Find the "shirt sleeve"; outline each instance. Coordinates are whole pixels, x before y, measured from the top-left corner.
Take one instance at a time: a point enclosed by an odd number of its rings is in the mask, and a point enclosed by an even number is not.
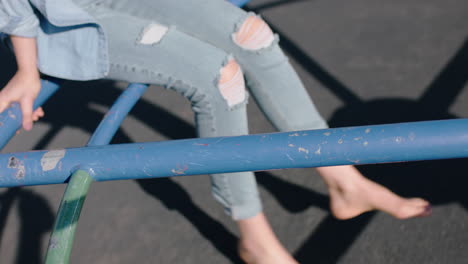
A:
[[[2,32],[11,35],[26,37],[34,37],[37,35],[39,24],[39,20],[36,15],[31,5],[28,0],[0,0],[0,32]]]

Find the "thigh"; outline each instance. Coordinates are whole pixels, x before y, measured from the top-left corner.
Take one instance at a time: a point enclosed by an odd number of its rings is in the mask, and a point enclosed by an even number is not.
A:
[[[110,69],[107,78],[109,79],[160,85],[178,92],[190,100],[194,111],[199,135],[204,137],[217,136],[238,135],[247,134],[247,120],[245,108],[246,100],[233,107],[228,105],[227,101],[221,93],[218,82],[220,78],[221,70],[230,58],[226,52],[208,43],[202,41],[194,37],[179,31],[174,27],[161,25],[154,21],[139,18],[101,7],[100,10],[95,10],[91,12],[101,25],[108,39]],[[156,43],[150,43],[155,40],[145,37],[154,25],[157,28],[166,27],[166,31]]]
[[[249,14],[227,2],[223,0],[146,0],[138,1],[138,7],[133,0],[111,0],[106,6],[118,12],[123,12],[149,20],[157,19],[163,23],[174,26],[190,35],[221,48],[234,56],[242,67],[248,81],[250,90],[260,107],[272,123],[281,131],[324,128],[328,126],[320,115],[298,76],[277,44],[273,43],[271,47],[260,51],[246,51],[234,44],[231,37],[232,33],[238,29],[239,25]],[[203,54],[203,50],[195,47],[177,47],[181,50],[196,50]],[[179,43],[175,45],[185,45]]]
[[[138,1],[130,0],[106,0],[105,4],[112,9],[150,20],[157,19],[163,23],[167,24],[174,25],[181,31],[186,32],[200,39],[206,40],[215,45],[224,49],[231,49],[233,46],[230,36],[240,24],[248,15],[245,11],[224,0],[142,0]]]
[[[162,24],[156,20],[148,20],[110,10],[104,7],[89,12],[96,18],[103,29],[107,38],[110,67],[108,78],[133,82],[139,82],[163,85],[174,84],[197,87],[201,89],[213,90],[205,93],[219,93],[216,89],[215,82],[219,77],[219,71],[229,58],[224,51],[198,39],[184,33],[169,25]]]

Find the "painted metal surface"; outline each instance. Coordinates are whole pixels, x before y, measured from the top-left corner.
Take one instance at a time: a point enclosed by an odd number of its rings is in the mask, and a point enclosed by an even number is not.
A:
[[[226,137],[180,140],[160,142],[126,144],[57,150],[4,154],[0,154],[0,186],[12,186],[63,183],[76,168],[86,170],[97,181],[189,175],[243,171],[251,171],[290,168],[314,167],[351,164],[364,164],[468,157],[468,119],[454,119],[456,120],[433,121],[370,126],[253,135],[233,137]]]
[[[87,145],[90,146],[105,145],[109,144],[111,140],[117,131],[121,124],[128,114],[133,107],[138,101],[144,93],[147,90],[148,86],[144,84],[138,84],[134,83],[129,85],[127,89],[123,92],[115,102],[95,131],[92,136]]]
[[[249,2],[251,1],[249,0],[229,0],[229,2],[233,3],[233,4],[238,6],[241,7],[248,3]]]
[[[70,256],[77,224],[86,195],[92,181],[92,179],[86,171],[78,170],[73,175],[67,187],[63,198],[60,207],[54,226],[54,230],[50,238],[48,250],[46,256],[45,263],[50,264],[65,263],[69,263]]]
[[[93,179],[86,171],[80,170],[76,170],[71,177],[64,194],[58,213],[50,239],[46,259],[46,263],[69,263],[69,259],[73,243],[78,220],[91,183]],[[108,144],[129,112],[144,93],[148,86],[143,84],[130,84],[126,90],[122,93],[105,116],[89,141],[87,146],[96,146]],[[64,151],[55,151],[53,156],[59,158],[64,156]],[[45,166],[53,167],[54,161],[50,164]]]
[[[22,121],[22,115],[20,107],[18,103],[14,103],[12,106],[0,114],[0,149],[2,149],[15,134],[17,130],[21,127]],[[58,90],[60,82],[58,79],[52,79],[47,80],[41,80],[41,90],[39,94],[34,103],[34,109],[38,108],[43,104]]]

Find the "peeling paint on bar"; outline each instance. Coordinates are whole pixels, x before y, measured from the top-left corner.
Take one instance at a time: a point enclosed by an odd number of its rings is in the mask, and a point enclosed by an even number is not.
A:
[[[62,158],[64,158],[66,152],[65,148],[60,150],[53,150],[48,152],[44,154],[40,161],[41,165],[43,171],[47,171],[55,169],[57,165]]]
[[[65,182],[76,168],[92,168],[89,174],[97,181],[132,179],[154,177],[168,177],[180,175],[191,175],[277,169],[343,165],[348,164],[364,164],[468,157],[468,119],[457,119],[453,120],[436,121],[357,127],[265,134],[231,137],[192,139],[157,142],[96,146],[54,151],[39,151],[9,154],[0,154],[0,175],[2,175],[0,186],[4,187],[24,185],[41,185]],[[325,144],[323,137],[325,133],[330,133]],[[51,160],[45,163],[43,158],[49,155]],[[377,132],[366,134],[366,130]],[[362,136],[363,140],[352,140]],[[20,182],[17,177],[25,177]],[[24,169],[17,169],[22,165]],[[344,141],[339,144],[340,138]]]

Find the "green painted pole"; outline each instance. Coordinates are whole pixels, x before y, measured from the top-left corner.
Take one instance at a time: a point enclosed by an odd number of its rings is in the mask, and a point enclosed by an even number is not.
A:
[[[46,257],[46,264],[56,264],[69,263],[69,260],[74,239],[74,235],[80,214],[91,183],[93,179],[87,172],[79,170],[72,175],[63,197],[52,234],[50,238],[48,251]],[[97,146],[109,144],[109,143],[124,119],[149,86],[142,84],[130,84],[113,105],[108,113],[101,122],[86,146]]]
[[[93,180],[91,176],[86,171],[78,170],[71,177],[70,181],[67,186],[62,200],[50,240],[45,262],[47,264],[64,264],[69,263],[70,256],[77,224],[84,201],[90,185]]]

